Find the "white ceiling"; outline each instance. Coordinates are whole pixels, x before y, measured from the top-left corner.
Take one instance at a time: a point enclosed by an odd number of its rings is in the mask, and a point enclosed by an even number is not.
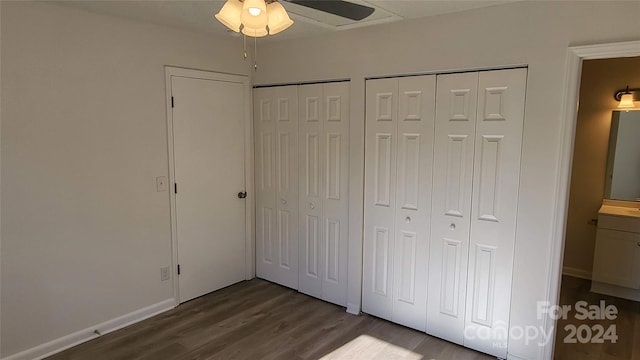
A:
[[[442,1],[430,0],[389,0],[385,1],[361,0],[348,0],[352,2],[374,7],[375,11],[371,16],[359,22],[355,22],[333,15],[286,2],[281,1],[295,22],[292,27],[281,33],[269,38],[273,40],[305,37],[357,27],[368,26],[407,19],[419,18],[489,6],[515,1],[516,0],[446,0]],[[207,34],[221,34],[238,35],[229,31],[212,16],[224,5],[225,0],[127,0],[123,1],[115,0],[73,0],[69,1],[53,1],[52,3],[79,8],[93,12],[129,18],[135,20],[184,29]]]

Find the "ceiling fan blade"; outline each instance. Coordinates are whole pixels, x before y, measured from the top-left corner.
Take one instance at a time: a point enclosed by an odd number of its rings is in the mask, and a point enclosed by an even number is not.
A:
[[[359,21],[371,15],[375,10],[374,8],[346,1],[322,0],[285,0],[291,3],[311,8],[346,18],[357,21]]]

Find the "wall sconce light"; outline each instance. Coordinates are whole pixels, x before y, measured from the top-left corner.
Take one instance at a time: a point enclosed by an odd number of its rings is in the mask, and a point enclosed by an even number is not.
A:
[[[617,90],[613,97],[619,102],[618,108],[625,109],[635,108],[634,101],[640,101],[640,88],[636,88],[630,89],[627,85],[626,89]]]

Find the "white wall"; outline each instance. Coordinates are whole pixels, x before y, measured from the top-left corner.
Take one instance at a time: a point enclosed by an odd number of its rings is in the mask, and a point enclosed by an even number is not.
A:
[[[2,240],[1,273],[2,355],[7,356],[173,297],[171,282],[160,282],[160,266],[169,266],[171,258],[169,192],[156,192],[155,177],[168,175],[164,64],[249,75],[249,68],[240,56],[241,40],[231,38],[215,38],[48,4],[2,1],[1,41],[2,61],[1,105],[2,125],[1,142]]]
[[[357,141],[352,140],[352,151],[358,151],[352,164],[352,175],[361,176],[364,114],[364,78],[370,76],[424,72],[452,69],[469,69],[518,64],[529,65],[525,120],[513,288],[511,326],[543,325],[543,319],[537,319],[536,302],[545,299],[555,284],[549,284],[550,256],[555,219],[554,214],[557,199],[556,188],[559,173],[563,101],[568,46],[640,39],[640,2],[521,2],[447,15],[343,32],[319,38],[274,42],[261,46],[262,66],[256,77],[256,84],[281,83],[320,79],[352,78],[352,117]],[[543,359],[543,349],[535,343],[540,340],[512,339],[509,344],[509,355],[527,359]],[[357,265],[350,263],[350,304],[359,303],[361,274]],[[354,228],[351,232],[350,260],[359,259],[362,238],[353,236],[361,231]],[[354,213],[362,214],[359,206],[351,206],[350,218],[355,219]],[[351,183],[359,185],[352,193],[361,193],[361,180],[357,178]]]

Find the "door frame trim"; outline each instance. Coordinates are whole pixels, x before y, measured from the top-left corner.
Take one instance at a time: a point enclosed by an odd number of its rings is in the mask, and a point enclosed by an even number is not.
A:
[[[173,130],[173,116],[171,100],[172,94],[171,80],[172,76],[227,82],[242,84],[244,89],[244,167],[245,189],[247,193],[245,208],[245,279],[249,280],[255,276],[255,241],[254,230],[255,220],[254,213],[255,203],[253,166],[254,162],[253,149],[253,136],[251,87],[248,76],[222,73],[176,67],[166,65],[165,70],[165,94],[167,130],[169,184],[170,210],[171,244],[171,275],[174,297],[176,306],[180,304],[179,284],[177,275],[178,255],[176,204],[176,195],[171,185],[175,183],[175,174]]]
[[[551,304],[558,304],[559,300],[564,252],[566,225],[568,210],[568,202],[576,127],[582,66],[583,60],[640,56],[640,41],[621,42],[569,47],[567,51],[567,56],[563,103],[563,114],[560,138],[561,140],[555,192],[557,201],[553,214],[555,221],[552,231],[552,239],[550,251],[550,264],[551,268],[548,274],[547,285],[547,301]],[[544,347],[541,354],[543,358],[553,358],[555,347],[555,341],[549,341]],[[553,335],[551,339],[555,338],[556,321],[545,316],[544,326],[546,332]]]

